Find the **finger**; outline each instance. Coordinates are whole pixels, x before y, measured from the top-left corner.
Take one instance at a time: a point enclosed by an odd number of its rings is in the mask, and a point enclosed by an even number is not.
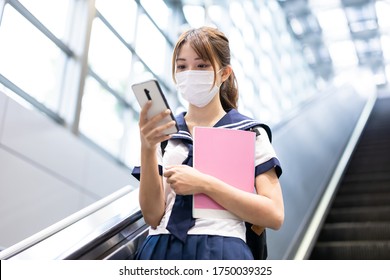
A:
[[[148,100],[144,106],[142,108],[140,114],[140,125],[142,122],[142,124],[146,122],[147,120],[147,114],[152,104],[152,101],[150,100]]]
[[[175,187],[175,181],[169,178],[167,178],[166,182],[168,182],[166,183],[170,185],[169,186],[173,189],[175,189],[176,185]]]
[[[175,121],[170,121],[166,123],[161,125],[154,128],[148,126],[156,125],[155,124],[151,122],[146,126],[145,127],[151,129],[152,133],[158,137],[162,137],[164,138],[169,135],[168,133],[167,135],[166,130],[175,125]],[[168,139],[170,138],[169,136]],[[160,140],[163,141],[165,140]]]
[[[168,109],[166,109],[166,110],[158,114],[157,114],[150,119],[151,122],[156,123],[160,122],[161,120],[165,118],[171,114],[171,111]]]
[[[164,166],[165,172],[169,172],[172,173],[177,172],[175,171],[183,165],[166,165],[168,166]]]
[[[171,137],[171,135],[163,135],[159,137],[158,142],[161,142],[169,140]]]
[[[174,126],[175,126],[176,123],[177,122],[173,120],[169,122],[163,125],[165,126],[162,127],[162,131],[164,131]]]
[[[164,130],[175,125],[175,121],[167,121],[169,122],[162,124],[164,125],[159,125],[159,124],[164,118],[168,116],[170,111],[169,112],[169,108],[167,111],[160,113],[153,117],[149,120],[148,121],[147,116],[140,116],[140,125],[143,129],[145,133],[149,132],[154,135],[158,137],[165,135]]]
[[[156,146],[160,144],[160,143],[164,141],[168,141],[171,137],[171,135],[167,135],[163,134],[161,135],[157,135],[152,131],[148,131],[146,127],[142,127],[140,130],[142,136],[143,135],[141,140],[145,143],[146,143],[150,146]]]
[[[171,170],[167,170],[169,171],[165,171],[163,174],[164,177],[169,178],[171,175],[172,177],[173,171]]]

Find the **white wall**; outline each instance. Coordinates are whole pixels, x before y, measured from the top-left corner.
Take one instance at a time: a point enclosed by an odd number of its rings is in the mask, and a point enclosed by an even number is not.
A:
[[[0,248],[5,248],[22,240],[115,191],[126,185],[137,185],[137,181],[131,176],[129,169],[118,165],[81,141],[67,130],[39,112],[26,108],[0,91]]]

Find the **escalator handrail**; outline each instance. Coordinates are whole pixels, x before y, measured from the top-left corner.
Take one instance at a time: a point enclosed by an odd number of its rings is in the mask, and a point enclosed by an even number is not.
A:
[[[20,259],[40,258],[47,259],[56,259],[65,252],[49,253],[37,252],[36,247],[48,248],[43,244],[50,244],[54,245],[56,237],[60,236],[66,236],[67,232],[72,232],[76,227],[82,229],[78,236],[83,237],[71,245],[70,238],[64,238],[68,244],[64,244],[65,247],[68,246],[67,252],[72,249],[76,250],[85,243],[92,242],[88,239],[94,238],[120,222],[121,220],[125,219],[139,211],[138,196],[138,190],[131,186],[125,186],[110,195],[73,214],[45,229],[0,252],[0,259],[9,259],[13,258]],[[106,213],[109,208],[119,209],[124,208],[123,204],[127,208],[115,213]],[[129,207],[124,203],[128,201]],[[104,216],[103,220],[99,220],[99,214],[101,219]],[[122,204],[117,207],[116,204]]]

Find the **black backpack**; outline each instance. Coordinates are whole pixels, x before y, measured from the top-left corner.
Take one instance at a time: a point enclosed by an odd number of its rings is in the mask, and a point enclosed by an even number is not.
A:
[[[246,222],[245,221],[246,231],[246,242],[252,253],[255,260],[266,260],[268,255],[266,237],[266,230],[264,229],[259,236],[252,228],[253,224]],[[160,147],[161,145],[162,156],[164,155],[166,144],[167,146],[168,140],[161,142]],[[251,131],[255,132],[257,137],[260,133],[255,127],[250,129]]]

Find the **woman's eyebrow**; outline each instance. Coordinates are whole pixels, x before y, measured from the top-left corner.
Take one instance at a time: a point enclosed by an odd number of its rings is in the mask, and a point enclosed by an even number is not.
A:
[[[185,60],[187,59],[178,57],[177,59],[176,57],[176,61],[187,61]],[[195,61],[198,60],[204,61],[202,58],[198,57],[194,59]]]

